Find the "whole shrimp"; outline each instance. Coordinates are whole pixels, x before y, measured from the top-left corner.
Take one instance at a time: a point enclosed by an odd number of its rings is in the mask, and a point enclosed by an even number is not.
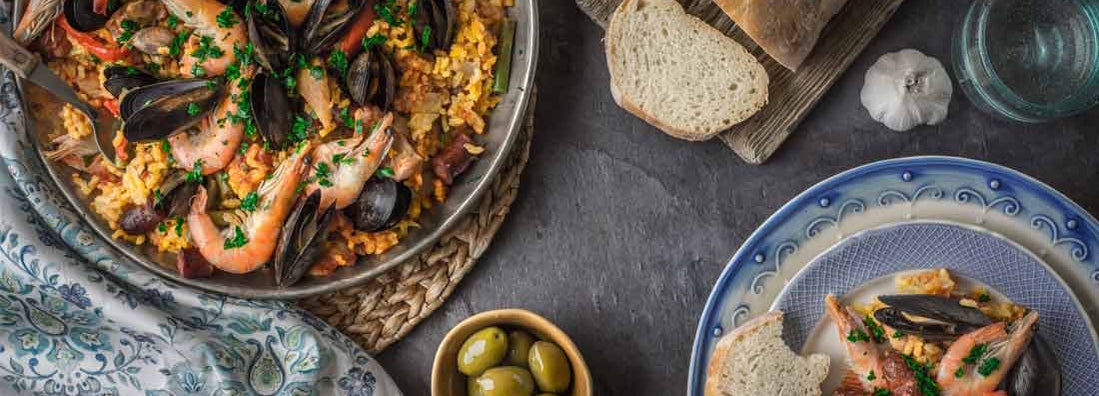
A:
[[[216,109],[208,115],[206,119],[200,122],[197,133],[179,133],[169,138],[172,154],[178,165],[186,169],[200,167],[204,175],[212,174],[226,167],[233,159],[244,137],[244,122],[234,122],[231,116],[239,112],[239,106],[236,100],[243,91],[237,82],[228,82],[230,93],[223,98]],[[242,72],[242,79],[250,78],[253,67],[248,65]]]
[[[30,0],[27,4],[18,24],[13,33],[13,38],[22,45],[26,46],[44,31],[53,24],[62,11],[62,0]]]
[[[224,271],[237,274],[247,273],[255,270],[271,259],[275,250],[280,232],[295,200],[295,191],[307,167],[306,158],[310,147],[306,147],[295,153],[278,167],[271,177],[263,182],[258,189],[260,200],[255,211],[248,214],[241,225],[225,231],[219,230],[206,210],[207,196],[205,189],[200,187],[191,204],[190,212],[187,217],[187,223],[194,246],[198,248],[203,257],[214,266]]]
[[[248,42],[247,29],[243,19],[233,11],[231,7],[216,0],[162,0],[169,12],[179,18],[188,27],[195,29],[185,46],[180,66],[183,74],[190,77],[214,76],[223,74],[227,68],[237,60],[234,49],[243,50]],[[208,40],[209,45],[221,50],[221,56],[211,56],[208,51],[199,58],[194,50],[201,46],[202,40]],[[217,22],[218,15],[225,11],[229,17],[222,17],[233,22],[228,24]]]
[[[342,209],[350,205],[358,196],[367,180],[372,177],[386,155],[393,141],[393,137],[390,127],[393,121],[393,114],[387,114],[377,124],[368,137],[361,133],[356,134],[353,138],[329,142],[319,146],[314,151],[315,169],[326,169],[331,174],[327,177],[322,177],[325,172],[315,171],[312,180],[306,188],[306,196],[317,190],[321,190],[321,209],[334,204],[336,209]],[[363,117],[363,111],[356,111],[355,118]]]
[[[1035,332],[1038,315],[1037,311],[1030,311],[1009,328],[1002,322],[994,323],[959,337],[947,350],[940,363],[936,381],[942,386],[943,396],[982,396],[993,392],[1028,346]],[[985,353],[976,361],[971,364],[964,361],[978,345],[984,345]],[[981,366],[991,359],[995,359],[995,368],[988,372],[981,373]]]
[[[841,304],[834,295],[828,294],[826,298],[826,312],[833,321],[843,344],[846,347],[854,376],[847,377],[842,388],[835,394],[850,395],[872,394],[866,390],[884,389],[896,396],[915,396],[919,395],[914,374],[904,363],[902,358],[890,349],[889,344],[878,344],[874,339],[851,341],[848,336],[859,334],[870,335],[871,331],[862,325],[857,316]]]

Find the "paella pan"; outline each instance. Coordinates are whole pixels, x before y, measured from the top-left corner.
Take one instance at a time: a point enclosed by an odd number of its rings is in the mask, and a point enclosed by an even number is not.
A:
[[[40,55],[51,70],[75,88],[79,97],[104,113],[94,124],[78,110],[25,83],[22,87],[31,134],[48,171],[74,206],[111,244],[152,271],[192,286],[242,297],[292,298],[333,290],[370,279],[429,246],[471,207],[506,158],[526,106],[536,56],[533,0],[173,0],[27,0],[16,4],[13,37]]]

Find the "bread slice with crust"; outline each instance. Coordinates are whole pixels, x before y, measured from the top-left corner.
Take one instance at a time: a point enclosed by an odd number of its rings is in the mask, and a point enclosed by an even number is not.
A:
[[[820,386],[827,376],[831,359],[824,354],[814,354],[807,357],[799,356],[791,350],[782,339],[783,315],[782,311],[774,311],[762,315],[740,326],[720,339],[715,347],[708,366],[704,396],[801,396],[806,395],[819,396],[822,392]]]
[[[708,139],[753,115],[768,102],[768,77],[762,65],[738,43],[696,17],[687,14],[677,0],[624,0],[613,14],[606,35],[605,50],[610,73],[612,94],[620,106],[674,137],[695,141]]]

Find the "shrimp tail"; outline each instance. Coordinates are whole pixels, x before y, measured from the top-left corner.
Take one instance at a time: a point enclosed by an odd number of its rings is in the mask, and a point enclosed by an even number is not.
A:
[[[13,33],[13,38],[22,45],[26,46],[45,31],[54,21],[60,14],[62,10],[62,0],[32,0],[29,1],[19,22]]]

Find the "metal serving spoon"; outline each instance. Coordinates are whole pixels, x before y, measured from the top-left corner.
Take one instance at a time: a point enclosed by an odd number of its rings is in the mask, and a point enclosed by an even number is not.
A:
[[[62,100],[70,104],[86,115],[91,122],[93,135],[98,149],[111,163],[115,163],[116,155],[112,142],[113,138],[113,133],[117,128],[117,122],[109,117],[105,120],[101,119],[96,111],[91,106],[80,99],[72,88],[45,65],[36,54],[24,48],[6,34],[0,34],[0,63],[10,69],[18,76],[46,90]]]

